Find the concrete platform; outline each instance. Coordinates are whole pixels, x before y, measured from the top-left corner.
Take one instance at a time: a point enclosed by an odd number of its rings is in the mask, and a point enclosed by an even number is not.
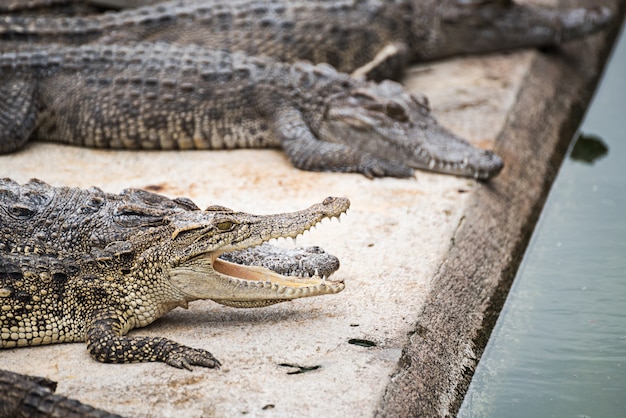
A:
[[[112,412],[135,417],[330,416],[446,416],[455,414],[501,307],[553,179],[590,97],[614,36],[614,31],[571,44],[557,52],[528,51],[459,59],[414,67],[409,71],[405,85],[427,94],[439,122],[481,147],[496,149],[507,165],[499,177],[488,183],[422,172],[413,180],[383,179],[370,181],[358,174],[309,173],[293,169],[282,153],[271,149],[212,152],[128,152],[93,150],[35,142],[17,154],[0,157],[0,176],[24,182],[34,176],[55,185],[98,186],[111,193],[137,186],[171,196],[188,196],[202,207],[217,204],[255,213],[271,213],[301,209],[330,195],[350,197],[353,206],[341,222],[327,222],[298,240],[298,245],[319,245],[340,258],[342,266],[338,273],[346,281],[346,290],[337,295],[300,300],[255,310],[237,310],[206,301],[193,303],[188,310],[178,309],[146,328],[131,331],[136,335],[164,336],[184,344],[210,350],[224,365],[221,370],[178,370],[163,364],[108,365],[93,361],[82,343],[1,351],[0,368],[48,377],[59,382],[58,392]],[[369,347],[352,344],[354,338],[372,343]],[[620,0],[605,0],[614,7]]]

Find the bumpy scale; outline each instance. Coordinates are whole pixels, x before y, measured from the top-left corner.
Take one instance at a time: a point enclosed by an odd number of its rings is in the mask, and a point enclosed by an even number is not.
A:
[[[281,147],[297,168],[318,171],[358,172],[370,177],[386,176],[409,177],[415,168],[487,179],[501,171],[502,162],[493,152],[477,149],[439,125],[433,117],[424,97],[411,94],[399,84],[391,81],[377,83],[351,77],[323,64],[314,66],[308,63],[286,64],[267,58],[254,58],[238,52],[212,51],[192,46],[184,47],[159,43],[128,46],[106,46],[58,47],[0,54],[0,75],[5,81],[0,87],[0,152],[10,152],[19,148],[31,137],[93,147],[136,149],[226,149],[250,147]]]
[[[5,178],[0,184],[0,348],[7,348],[55,343],[85,341],[92,356],[101,362],[134,362],[161,361],[178,368],[189,368],[193,365],[216,368],[221,364],[206,350],[187,347],[165,338],[131,337],[126,335],[129,330],[147,325],[177,306],[186,307],[188,302],[199,299],[210,299],[225,305],[240,307],[260,307],[298,298],[337,293],[344,289],[344,282],[310,273],[307,266],[300,266],[304,277],[284,275],[262,267],[241,265],[219,258],[221,254],[257,246],[273,238],[298,236],[325,218],[338,217],[350,207],[347,199],[330,197],[306,210],[283,214],[260,216],[237,212],[218,206],[201,211],[187,199],[172,199],[140,190],[127,190],[119,195],[106,194],[98,189],[55,188],[35,180],[23,186]],[[334,263],[325,269],[331,275],[339,265]],[[251,257],[263,257],[264,246]],[[267,253],[275,259],[278,250],[274,249]],[[293,255],[283,254],[285,261]]]
[[[113,80],[113,75],[102,76],[88,56],[81,57],[88,63],[69,65],[87,77],[83,100],[96,103],[106,116],[124,115],[116,125],[82,114],[61,122],[53,115],[65,115],[62,107],[38,102],[43,98],[57,97],[53,92],[39,91],[27,77],[15,77],[0,90],[5,99],[0,105],[5,114],[1,121],[0,152],[10,152],[20,147],[34,130],[40,138],[63,140],[87,145],[126,148],[220,148],[281,145],[297,167],[310,170],[357,171],[369,177],[384,176],[408,177],[412,167],[486,179],[501,171],[502,162],[495,154],[478,151],[436,125],[433,133],[431,120],[398,127],[397,121],[411,119],[401,115],[393,121],[397,107],[407,108],[407,103],[396,104],[387,93],[386,101],[360,102],[358,96],[351,99],[361,107],[347,112],[335,111],[341,120],[329,129],[314,124],[326,120],[326,114],[311,115],[308,109],[285,103],[284,96],[305,92],[297,99],[317,97],[320,89],[309,90],[310,74],[285,89],[278,88],[285,75],[274,78],[265,71],[257,71],[252,83],[240,82],[250,74],[249,64],[236,71],[210,52],[204,59],[217,59],[219,71],[203,75],[206,88],[199,88],[209,100],[216,100],[212,93],[227,92],[227,99],[203,115],[190,103],[197,99],[193,78],[162,70],[162,62],[139,68],[127,78]],[[0,37],[5,40],[4,50],[24,49],[23,40],[38,42],[134,44],[139,41],[156,40],[255,54],[267,54],[287,63],[302,59],[330,63],[340,70],[377,79],[398,77],[406,63],[465,53],[486,52],[529,46],[550,46],[603,29],[611,19],[611,12],[603,6],[561,10],[515,4],[509,0],[387,1],[274,1],[236,0],[229,2],[205,0],[178,0],[137,9],[82,18],[27,18],[12,15],[0,19]],[[47,52],[31,52],[24,55],[5,54],[5,74],[21,67],[21,62],[50,72]],[[253,106],[256,123],[230,110],[247,108],[249,94],[259,98]],[[117,88],[118,98],[102,104],[96,101],[94,82],[102,89],[105,96]],[[81,125],[88,125],[86,133],[67,135],[58,125]],[[182,121],[165,117],[173,112],[187,115]],[[345,136],[323,137],[323,132],[332,130]],[[160,123],[146,121],[156,109]],[[259,77],[269,77],[264,86],[257,87]],[[159,108],[149,101],[173,102]],[[66,62],[57,56],[52,59],[54,65]],[[400,133],[406,141],[389,140]],[[72,83],[60,84],[62,93]],[[380,109],[389,111],[381,121]],[[313,113],[327,108],[314,106]],[[135,88],[126,88],[130,78]],[[91,54],[85,49],[75,55]],[[170,62],[169,69],[181,63]],[[152,77],[155,72],[167,78]],[[141,50],[130,53],[141,57]],[[374,118],[367,114],[379,110]],[[115,55],[110,49],[101,53]],[[291,73],[302,73],[297,67]],[[232,82],[227,89],[223,82]],[[368,91],[364,96],[375,97]]]
[[[121,416],[97,409],[75,400],[53,393],[56,389],[56,382],[40,377],[22,375],[4,370],[0,370],[0,418],[60,417],[67,418],[121,418]]]
[[[8,41],[55,42],[79,44],[90,42],[107,43],[135,43],[141,41],[162,41],[187,45],[195,44],[210,48],[245,52],[252,55],[270,55],[285,63],[304,59],[317,63],[329,63],[340,71],[352,72],[377,60],[376,66],[368,68],[367,74],[377,79],[398,78],[407,63],[435,59],[457,54],[482,53],[523,47],[554,46],[601,29],[609,23],[612,13],[608,8],[596,6],[560,10],[537,6],[517,4],[510,0],[325,0],[318,1],[296,0],[175,0],[135,9],[86,17],[64,18],[26,18],[11,15],[0,20],[0,38]],[[394,53],[380,57],[380,52],[391,45]],[[118,6],[124,2],[108,0],[111,5]],[[98,5],[107,4],[107,0],[98,0]]]

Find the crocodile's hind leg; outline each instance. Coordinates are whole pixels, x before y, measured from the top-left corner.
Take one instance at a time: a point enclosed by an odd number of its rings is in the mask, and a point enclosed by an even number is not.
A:
[[[219,368],[221,364],[211,353],[205,350],[187,347],[165,338],[155,337],[129,337],[124,335],[127,322],[119,311],[113,310],[101,310],[94,313],[86,331],[86,340],[89,352],[98,361],[108,363],[163,362],[177,368],[184,368],[190,370],[192,365],[196,365],[211,368]]]
[[[353,71],[350,75],[355,78],[363,78],[376,81],[381,81],[385,79],[400,80],[407,65],[408,59],[408,50],[406,45],[401,43],[394,43],[386,46],[378,52],[376,56],[369,62]]]
[[[369,178],[388,176],[404,178],[413,176],[413,170],[407,166],[384,159],[378,158],[373,155],[339,143],[329,142],[318,139],[313,134],[299,111],[295,109],[286,109],[276,113],[274,129],[284,151],[294,166],[303,170],[341,172],[358,172]]]
[[[18,79],[9,77],[6,81],[5,79],[0,86],[0,153],[7,153],[15,151],[23,146],[36,128],[37,118],[37,109],[34,101],[34,97],[36,86],[36,82],[31,80]]]

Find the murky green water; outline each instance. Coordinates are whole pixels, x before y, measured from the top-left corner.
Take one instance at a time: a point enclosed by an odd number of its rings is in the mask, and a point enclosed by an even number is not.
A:
[[[626,36],[623,32],[602,82],[581,129],[583,133],[559,173],[510,294],[460,410],[459,417],[626,417]]]

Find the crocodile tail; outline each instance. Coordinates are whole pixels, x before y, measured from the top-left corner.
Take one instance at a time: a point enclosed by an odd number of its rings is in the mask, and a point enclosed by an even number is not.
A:
[[[22,375],[4,370],[0,370],[0,416],[5,417],[25,416],[54,417],[61,416],[71,418],[85,417],[90,418],[121,418],[121,416],[98,409],[61,395],[57,395],[53,393],[56,388],[56,382],[40,377]]]

